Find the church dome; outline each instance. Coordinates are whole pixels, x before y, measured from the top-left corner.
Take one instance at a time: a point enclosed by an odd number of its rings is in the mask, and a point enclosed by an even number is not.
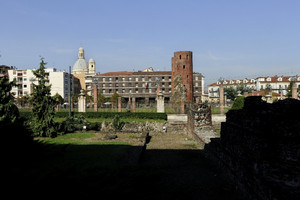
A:
[[[79,58],[75,63],[73,66],[73,72],[83,72],[88,71],[88,64],[85,59],[83,59]]]
[[[81,46],[78,51],[78,58],[74,65],[73,64],[73,68],[72,73],[83,73],[88,72],[88,64],[84,57],[84,50]]]

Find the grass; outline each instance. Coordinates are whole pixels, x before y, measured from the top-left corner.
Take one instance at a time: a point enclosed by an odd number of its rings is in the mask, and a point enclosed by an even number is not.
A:
[[[212,114],[220,114],[220,107],[211,107]],[[232,108],[229,107],[224,107],[224,112],[225,114]]]
[[[47,144],[64,145],[129,145],[128,143],[124,142],[105,142],[98,140],[84,140],[87,139],[93,138],[95,137],[95,133],[86,133],[82,132],[84,133],[71,133],[62,135],[55,138],[37,137],[36,140],[38,140],[43,143],[47,145]]]

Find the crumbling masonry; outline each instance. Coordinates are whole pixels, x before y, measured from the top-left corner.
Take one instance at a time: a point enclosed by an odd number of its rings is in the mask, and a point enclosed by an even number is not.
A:
[[[205,146],[205,151],[210,157],[215,158],[228,174],[235,182],[237,186],[245,195],[245,199],[264,199],[262,200],[281,199],[295,200],[300,198],[300,104],[300,100],[288,99],[269,104],[262,101],[260,97],[246,97],[244,108],[240,110],[230,110],[226,116],[226,122],[222,123],[221,132],[221,137],[217,139],[212,139],[211,143]]]

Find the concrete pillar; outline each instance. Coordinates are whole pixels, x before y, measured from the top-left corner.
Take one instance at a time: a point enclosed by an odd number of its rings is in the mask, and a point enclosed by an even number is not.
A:
[[[83,94],[83,90],[81,90],[78,99],[78,112],[86,112],[86,98],[84,92]]]
[[[134,97],[132,97],[132,108],[133,112],[136,112],[136,98]]]
[[[122,112],[121,99],[121,97],[118,97],[118,112]]]
[[[220,113],[223,114],[224,114],[224,89],[222,83],[220,86],[220,92],[219,90],[220,94],[219,100],[220,108]]]
[[[162,93],[160,92],[157,97],[156,99],[157,103],[157,112],[160,113],[164,113],[165,112],[164,103],[164,97]]]
[[[71,100],[71,112],[74,112],[74,103],[72,97]]]
[[[98,87],[94,86],[94,92],[93,90],[94,96],[94,112],[98,112],[98,107],[97,100],[98,102],[97,93],[97,88]]]

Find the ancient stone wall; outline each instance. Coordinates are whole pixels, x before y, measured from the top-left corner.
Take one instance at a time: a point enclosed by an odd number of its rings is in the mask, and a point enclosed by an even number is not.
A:
[[[227,173],[235,182],[240,190],[245,194],[245,199],[261,199],[265,200],[274,199],[285,199],[294,200],[299,199],[300,195],[300,101],[293,99],[288,99],[269,104],[261,100],[261,97],[253,97],[246,97],[244,108],[240,110],[232,110],[227,113],[226,118],[226,122],[222,122],[221,134],[221,138],[217,139],[212,139],[211,143],[205,146],[205,152],[212,158],[216,159]]]

